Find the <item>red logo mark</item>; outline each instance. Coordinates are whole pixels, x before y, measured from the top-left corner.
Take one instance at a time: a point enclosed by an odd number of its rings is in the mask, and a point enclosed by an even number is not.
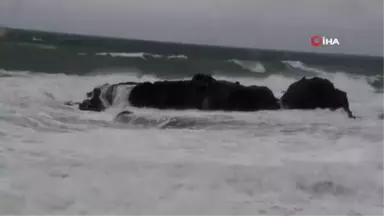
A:
[[[321,45],[322,45],[322,37],[321,37],[317,35],[313,36],[312,36],[310,40],[311,41],[311,45],[315,47],[317,47]]]

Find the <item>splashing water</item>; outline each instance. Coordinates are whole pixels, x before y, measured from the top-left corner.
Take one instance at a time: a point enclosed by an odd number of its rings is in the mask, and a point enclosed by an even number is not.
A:
[[[83,76],[3,71],[0,80],[0,190],[0,214],[219,214],[380,214],[383,208],[383,189],[382,185],[383,165],[383,121],[377,117],[382,113],[383,94],[374,91],[363,77],[353,77],[345,73],[319,73],[319,75],[329,79],[339,88],[348,93],[351,110],[360,118],[356,120],[348,119],[342,110],[334,112],[325,110],[303,111],[288,110],[247,113],[230,112],[170,111],[161,111],[153,109],[135,109],[126,104],[127,91],[120,89],[113,107],[102,113],[83,112],[63,105],[63,101],[79,101],[85,97],[85,93],[102,84],[126,81],[155,81],[156,77],[144,75],[139,77],[135,74],[103,74]],[[245,85],[264,85],[270,87],[278,98],[295,79],[277,75],[272,75],[262,79],[248,78],[215,77],[225,79],[236,80]],[[127,123],[115,122],[114,117],[123,109],[134,111],[136,120]],[[146,120],[145,124],[140,124],[140,118]]]

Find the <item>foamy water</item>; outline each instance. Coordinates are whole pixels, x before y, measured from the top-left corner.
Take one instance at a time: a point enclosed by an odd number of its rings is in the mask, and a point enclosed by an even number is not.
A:
[[[87,76],[76,76],[7,72],[9,76],[0,78],[0,214],[258,214],[292,215],[359,214],[383,214],[383,122],[377,117],[382,113],[383,95],[375,92],[363,77],[350,77],[343,73],[320,75],[333,81],[337,87],[348,92],[351,109],[358,119],[348,119],[343,111],[330,112],[326,110],[304,111],[266,111],[250,113],[210,112],[186,111],[181,112],[126,108],[134,111],[136,116],[154,120],[151,124],[141,125],[132,122],[125,124],[112,121],[122,108],[122,103],[102,113],[81,112],[71,107],[64,106],[62,102],[82,100],[87,92],[97,85],[124,81],[157,80],[153,77],[118,74]],[[277,76],[271,76],[265,79],[236,79],[244,84],[267,85],[278,97],[295,80]],[[167,127],[172,120],[179,118],[190,122],[180,127]]]

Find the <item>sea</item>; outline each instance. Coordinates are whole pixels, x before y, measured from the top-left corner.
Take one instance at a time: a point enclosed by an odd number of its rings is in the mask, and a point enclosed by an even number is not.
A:
[[[180,53],[170,54],[168,49],[149,53],[150,47],[124,52],[103,48],[86,47],[78,41],[75,45],[38,43],[44,40],[33,37],[33,41],[0,41],[0,214],[59,215],[101,214],[194,215],[202,214],[249,215],[383,215],[383,76],[382,57],[374,61],[363,59],[368,57],[356,57],[338,62],[338,57],[324,55],[316,57],[283,59],[280,51],[263,60],[263,51],[243,59],[240,55],[216,56],[211,52],[201,57]],[[82,101],[87,92],[104,83],[111,84],[126,81],[153,81],[191,78],[195,73],[208,73],[219,79],[238,81],[245,85],[265,85],[279,98],[289,85],[305,76],[328,78],[338,88],[347,92],[351,110],[358,119],[349,119],[342,110],[290,110],[245,112],[230,112],[186,110],[182,111],[132,108],[124,99],[129,92],[122,91],[112,107],[101,113],[83,111],[64,105],[65,101]],[[123,110],[134,111],[134,117],[129,121],[116,121],[115,116]],[[204,53],[205,47],[200,47],[195,53]],[[301,53],[304,57],[312,54]]]

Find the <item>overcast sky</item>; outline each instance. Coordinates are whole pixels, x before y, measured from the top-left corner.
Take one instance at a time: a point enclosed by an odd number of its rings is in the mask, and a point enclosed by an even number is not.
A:
[[[65,32],[91,34],[141,39],[233,46],[259,48],[283,49],[318,52],[331,52],[378,55],[383,55],[383,0],[0,0],[0,25]],[[337,47],[329,47],[315,48],[310,45],[309,38],[316,34],[337,38],[341,45]]]

